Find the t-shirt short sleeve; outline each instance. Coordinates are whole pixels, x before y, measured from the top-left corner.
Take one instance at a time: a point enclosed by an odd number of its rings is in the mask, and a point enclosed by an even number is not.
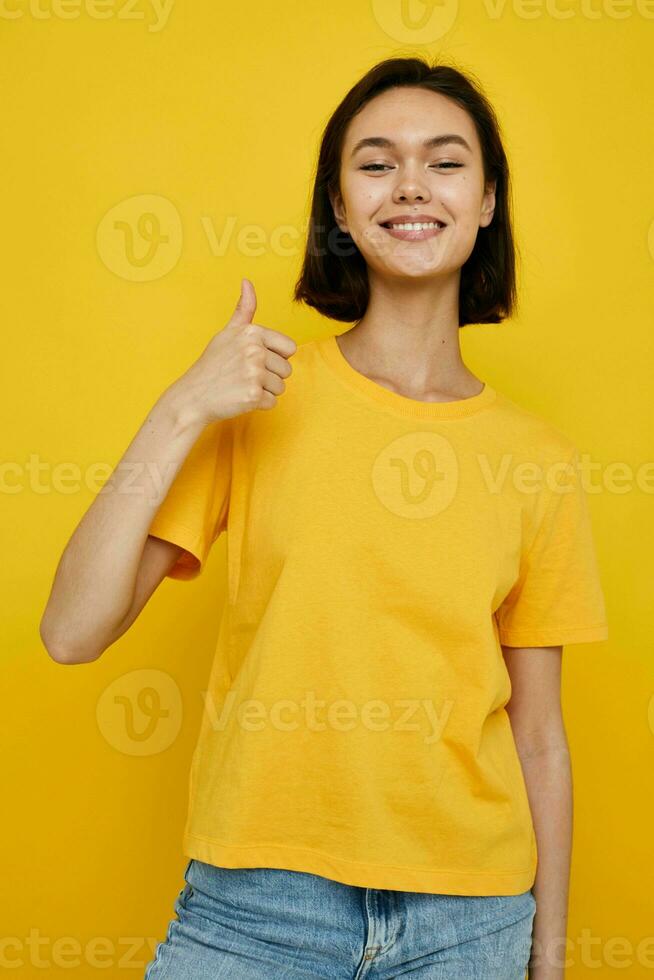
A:
[[[576,447],[565,468],[544,488],[545,504],[537,529],[526,552],[521,559],[519,577],[495,613],[501,643],[510,646],[551,646],[605,640],[608,636],[604,598],[599,575],[587,498],[580,475],[578,451]]]
[[[166,576],[174,579],[185,580],[197,577],[200,573],[213,543],[226,527],[231,486],[233,431],[233,418],[212,422],[205,427],[192,447],[175,477],[149,528],[149,534],[180,545],[184,550]]]

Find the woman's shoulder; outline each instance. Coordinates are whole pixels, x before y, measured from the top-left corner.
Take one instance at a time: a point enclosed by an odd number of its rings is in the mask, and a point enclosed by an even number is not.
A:
[[[498,424],[513,445],[520,445],[535,451],[552,460],[569,460],[577,449],[577,445],[565,428],[553,422],[545,413],[521,403],[503,392],[496,389],[495,407]]]

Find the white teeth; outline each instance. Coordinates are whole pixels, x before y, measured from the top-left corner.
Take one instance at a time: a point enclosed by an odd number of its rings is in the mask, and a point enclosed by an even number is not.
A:
[[[430,228],[440,227],[440,224],[436,222],[417,222],[413,223],[407,223],[391,224],[392,229],[407,230],[418,230]]]

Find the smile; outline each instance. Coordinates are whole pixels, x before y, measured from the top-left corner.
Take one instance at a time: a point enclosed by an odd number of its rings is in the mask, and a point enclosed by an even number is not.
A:
[[[388,223],[379,225],[393,237],[402,240],[422,240],[434,237],[439,234],[446,226],[439,222],[413,222],[411,223],[392,224]]]

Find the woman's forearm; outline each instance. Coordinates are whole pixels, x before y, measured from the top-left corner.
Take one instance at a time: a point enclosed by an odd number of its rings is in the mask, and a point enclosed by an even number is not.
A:
[[[567,918],[573,818],[573,795],[570,753],[562,747],[531,754],[521,761],[531,809],[538,850],[538,865],[533,891],[537,903],[528,980],[561,980],[565,975]]]
[[[197,419],[181,384],[172,384],[160,397],[151,409],[114,470],[78,524],[60,558],[40,628],[42,640],[55,658],[71,657],[73,663],[95,659],[106,645],[106,638],[125,615],[131,602],[140,560],[150,525],[173,480],[205,424]]]

